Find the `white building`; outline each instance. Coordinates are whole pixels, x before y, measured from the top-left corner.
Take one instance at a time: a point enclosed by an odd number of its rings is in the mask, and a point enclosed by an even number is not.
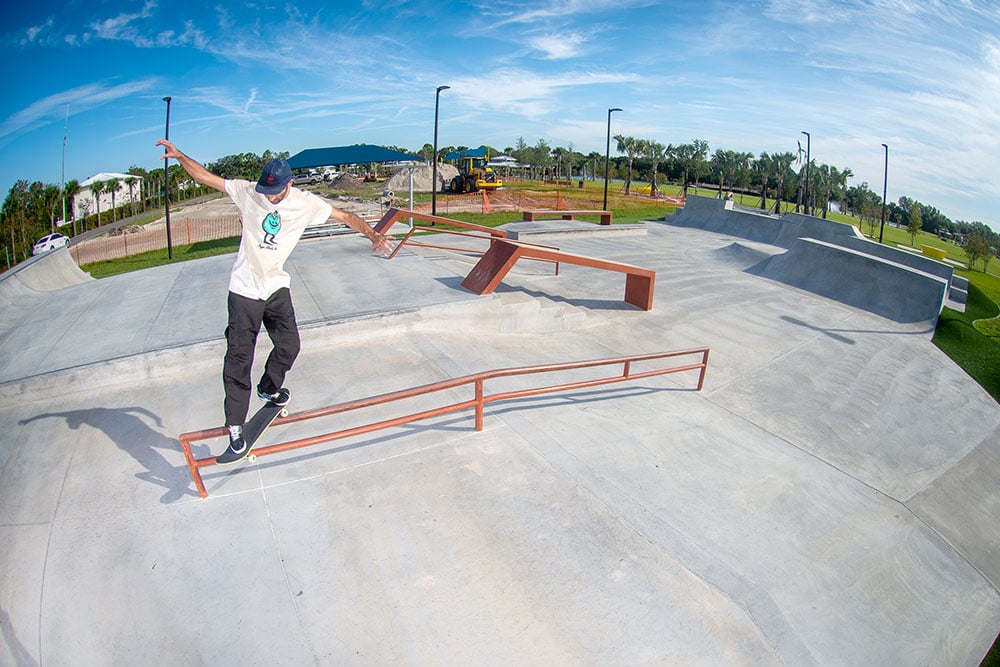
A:
[[[90,188],[91,183],[100,181],[118,180],[118,187],[114,194],[113,202],[114,206],[120,207],[133,201],[141,201],[143,180],[140,176],[118,173],[105,173],[101,172],[79,183],[81,191],[73,198],[73,213],[74,219],[97,213],[97,207],[94,196]],[[112,193],[106,189],[100,193],[100,211],[109,211],[112,207]]]

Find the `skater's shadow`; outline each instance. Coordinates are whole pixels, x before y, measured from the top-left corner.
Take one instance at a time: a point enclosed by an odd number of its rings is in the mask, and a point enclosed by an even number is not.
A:
[[[157,450],[179,451],[178,440],[166,436],[152,427],[163,428],[162,420],[157,415],[142,407],[127,407],[115,409],[99,408],[45,413],[19,421],[22,426],[41,419],[64,419],[70,429],[77,430],[86,425],[104,432],[116,445],[119,449],[133,457],[146,470],[135,475],[139,479],[159,485],[167,489],[161,499],[161,503],[171,503],[188,494],[197,495],[189,488],[191,479],[185,466],[178,467],[170,464]]]

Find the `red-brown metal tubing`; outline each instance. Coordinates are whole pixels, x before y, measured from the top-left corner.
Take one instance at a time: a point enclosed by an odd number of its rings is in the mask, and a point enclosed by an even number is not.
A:
[[[347,412],[473,384],[476,396],[472,399],[364,425],[254,449],[255,456],[263,456],[363,434],[471,408],[475,408],[475,430],[482,431],[484,406],[489,403],[516,398],[533,396],[692,370],[700,370],[697,391],[703,388],[708,359],[709,348],[697,348],[687,350],[639,355],[598,360],[498,369],[478,373],[346,402],[320,409],[296,413],[274,420],[273,427]],[[486,394],[484,384],[487,379],[572,370],[618,364],[623,364],[622,374],[618,375],[553,385]],[[179,439],[192,478],[201,498],[208,496],[199,468],[215,465],[215,458],[194,459],[190,442],[222,437],[228,432],[223,426],[182,434]],[[632,363],[689,355],[702,354],[702,362],[633,373]]]

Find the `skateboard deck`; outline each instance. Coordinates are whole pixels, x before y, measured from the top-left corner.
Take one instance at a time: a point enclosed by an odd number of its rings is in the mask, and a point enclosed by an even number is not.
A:
[[[245,425],[243,431],[243,435],[244,439],[247,444],[249,451],[246,457],[248,461],[252,463],[256,460],[256,456],[252,452],[252,450],[258,440],[278,416],[284,417],[288,415],[287,404],[284,406],[279,406],[269,401],[255,413]]]

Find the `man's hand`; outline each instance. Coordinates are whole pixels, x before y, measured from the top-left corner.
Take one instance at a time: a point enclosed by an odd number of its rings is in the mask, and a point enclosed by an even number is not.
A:
[[[389,257],[392,253],[395,247],[393,240],[387,236],[379,234],[376,234],[374,239],[372,239],[373,250],[372,255],[378,255],[382,257]]]
[[[163,146],[165,150],[164,157],[178,159],[183,154],[175,147],[173,143],[166,139],[160,139],[154,144],[158,146]]]
[[[197,182],[225,193],[225,180],[220,176],[211,173],[202,165],[177,149],[173,143],[166,139],[161,139],[155,142],[155,145],[165,148],[164,157],[175,159],[189,175]]]

